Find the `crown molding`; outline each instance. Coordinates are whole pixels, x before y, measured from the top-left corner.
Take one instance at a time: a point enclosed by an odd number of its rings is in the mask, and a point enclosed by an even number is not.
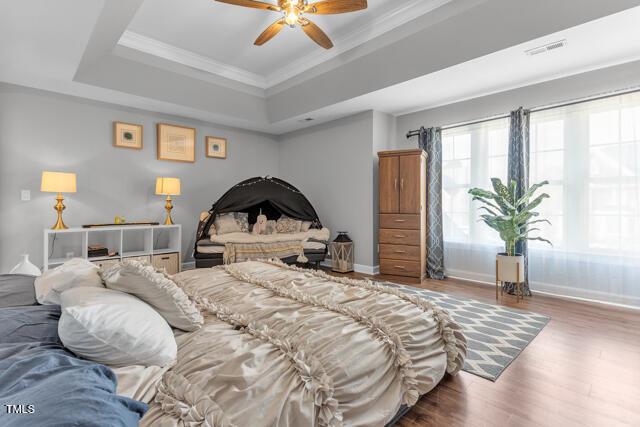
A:
[[[384,15],[371,20],[367,25],[356,29],[335,40],[334,47],[330,50],[315,51],[299,58],[289,63],[284,67],[273,72],[266,76],[267,88],[271,88],[311,69],[352,49],[407,23],[452,1],[453,0],[415,0],[403,5]]]
[[[127,29],[118,42],[118,45],[139,51],[206,72],[219,76],[263,89],[267,89],[267,83],[265,77],[259,74],[255,73],[217,61],[205,56],[189,51],[131,31]]]
[[[453,0],[413,0],[380,17],[373,19],[364,26],[358,28],[335,40],[335,47],[330,50],[315,51],[299,58],[289,63],[285,66],[265,76],[221,62],[185,49],[174,46],[129,30],[125,31],[119,41],[118,45],[139,51],[225,78],[266,90],[284,82],[375,38],[409,22],[414,19],[448,3]]]

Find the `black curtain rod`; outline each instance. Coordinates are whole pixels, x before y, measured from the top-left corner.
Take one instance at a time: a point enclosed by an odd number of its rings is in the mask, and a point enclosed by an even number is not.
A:
[[[469,126],[486,122],[500,119],[509,118],[510,116],[508,113],[507,115],[495,116],[483,119],[457,124],[449,125],[441,127],[442,130],[446,130],[458,127]],[[407,137],[408,139],[412,137],[420,135],[420,130],[414,130],[407,133]]]
[[[628,89],[585,99],[570,101],[560,104],[554,104],[530,109],[531,112],[538,112],[550,110],[556,108],[566,107],[583,103],[605,99],[617,96],[620,96],[633,93],[640,92],[640,88],[631,88],[633,89]],[[504,114],[506,115],[495,116],[483,119],[467,122],[449,125],[440,128],[444,130],[465,126],[469,126],[495,120],[509,118],[510,114]],[[412,137],[420,135],[420,130],[414,130],[408,132],[406,136],[408,139]]]

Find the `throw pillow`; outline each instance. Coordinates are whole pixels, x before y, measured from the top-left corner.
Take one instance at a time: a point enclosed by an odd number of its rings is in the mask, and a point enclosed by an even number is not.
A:
[[[217,216],[214,222],[215,230],[218,235],[231,233],[235,232],[239,232],[240,230],[233,214],[234,213],[229,213],[225,214],[221,214]]]
[[[187,331],[195,331],[203,325],[203,319],[198,309],[180,287],[165,274],[158,272],[148,264],[133,260],[126,260],[113,266],[99,270],[107,288],[127,293],[134,295],[153,307],[173,327]]]
[[[226,234],[236,232],[249,232],[248,213],[238,212],[232,212],[218,215],[214,222],[215,230],[218,235]]]
[[[249,228],[248,213],[240,212],[234,212],[233,214],[236,221],[241,232],[247,233],[249,232]]]
[[[82,258],[75,258],[68,261],[56,268],[46,271],[40,276],[35,279],[34,286],[37,301],[43,305],[60,305],[60,295],[67,290],[76,287],[103,287],[102,281],[98,273],[99,269],[96,265]]]
[[[147,366],[167,366],[175,362],[177,354],[177,346],[172,330],[164,319],[151,307],[132,295],[110,289],[81,287],[65,291],[61,296],[62,312],[58,326],[58,332],[61,340],[65,347],[82,357],[105,365],[116,366],[142,365]]]
[[[302,221],[291,218],[285,216],[281,216],[278,220],[276,225],[276,229],[278,233],[295,233],[300,232],[302,225]]]

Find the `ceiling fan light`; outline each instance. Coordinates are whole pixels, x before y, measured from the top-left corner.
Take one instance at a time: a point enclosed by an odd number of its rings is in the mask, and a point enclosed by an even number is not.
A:
[[[299,10],[294,6],[290,6],[290,8],[289,9],[285,11],[285,22],[289,25],[293,27],[298,22],[299,16]]]

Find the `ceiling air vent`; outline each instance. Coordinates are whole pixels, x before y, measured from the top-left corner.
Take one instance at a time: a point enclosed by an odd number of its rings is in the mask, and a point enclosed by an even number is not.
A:
[[[536,47],[525,51],[526,55],[533,56],[541,54],[564,47],[565,47],[567,43],[566,39],[556,41],[545,45]]]

